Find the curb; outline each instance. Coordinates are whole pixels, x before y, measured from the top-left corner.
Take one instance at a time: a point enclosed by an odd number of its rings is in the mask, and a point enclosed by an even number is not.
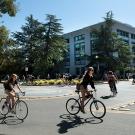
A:
[[[109,110],[116,111],[130,111],[130,109],[126,109],[126,107],[130,106],[135,105],[135,100],[133,100],[128,103],[124,104],[120,104],[116,106],[108,107]]]
[[[21,96],[20,99],[27,100],[37,100],[50,99],[62,98],[66,97],[73,96],[76,94],[74,93],[69,93],[71,94],[66,94],[58,96],[23,96],[25,97]],[[1,95],[0,98],[0,99],[7,96],[4,95]]]

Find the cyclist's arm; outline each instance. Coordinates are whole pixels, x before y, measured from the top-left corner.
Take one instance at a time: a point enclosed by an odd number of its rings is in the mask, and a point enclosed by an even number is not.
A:
[[[90,81],[91,88],[95,90],[95,87],[93,79],[92,81]]]
[[[117,81],[117,79],[113,74],[114,81],[118,82]]]
[[[20,88],[19,84],[16,84],[16,85],[20,92],[22,92],[21,88]]]

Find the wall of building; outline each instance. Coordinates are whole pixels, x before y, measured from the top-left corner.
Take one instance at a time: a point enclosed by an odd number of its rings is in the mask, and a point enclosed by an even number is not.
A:
[[[92,25],[78,30],[65,34],[64,33],[64,38],[69,40],[69,43],[67,43],[67,46],[69,46],[69,58],[70,60],[68,65],[65,65],[65,68],[68,69],[69,73],[74,74],[78,74],[78,69],[80,73],[84,71],[86,66],[87,66],[89,61],[85,59],[85,63],[81,64],[77,64],[77,61],[76,63],[75,58],[77,55],[76,53],[77,49],[75,49],[78,44],[83,45],[82,41],[83,43],[84,41],[85,49],[85,55],[89,55],[89,56],[93,53],[91,47],[91,43],[92,37],[90,37],[91,30],[95,28],[98,29],[100,28],[101,24],[103,24],[103,22]],[[130,51],[132,52],[132,47],[135,46],[135,40],[135,39],[131,39],[131,34],[135,34],[135,28],[127,24],[122,23],[117,21],[116,20],[113,27],[113,31],[119,34],[118,36],[122,38],[124,40],[128,42],[130,47]],[[81,40],[79,40],[79,38],[81,39],[81,35],[85,36],[83,37],[85,38]],[[134,61],[131,61],[132,65],[135,65],[135,63],[132,62]],[[124,35],[120,35],[121,33],[121,31],[123,31],[122,34]],[[128,32],[129,36],[126,35]],[[134,44],[132,44],[133,42]],[[133,35],[132,36],[133,38]]]

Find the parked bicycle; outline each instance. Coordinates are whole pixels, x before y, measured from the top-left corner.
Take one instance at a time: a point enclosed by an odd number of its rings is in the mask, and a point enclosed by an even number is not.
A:
[[[91,99],[93,101],[90,103],[89,110],[92,115],[96,118],[103,118],[105,116],[106,112],[106,108],[104,104],[100,101],[95,98],[92,90],[91,92],[90,90],[91,96],[87,97],[87,98],[84,104],[84,107],[88,104]],[[79,113],[80,110],[81,112],[81,107],[80,102],[82,97],[80,95],[80,91],[78,90],[74,91],[77,93],[79,97],[78,99],[72,98],[68,99],[66,103],[66,109],[71,115],[75,115]],[[95,92],[96,94],[96,91]]]
[[[9,113],[13,113],[19,120],[23,120],[26,119],[27,115],[28,117],[28,107],[26,102],[20,99],[20,93],[15,93],[17,94],[16,95],[15,98],[16,96],[16,101],[13,107],[11,109],[11,103],[12,105],[11,101],[11,99],[9,103],[7,103],[6,98],[6,97],[1,98],[0,103],[0,113],[3,115],[7,115]],[[21,94],[23,95],[21,96],[25,96],[25,92],[22,92]]]

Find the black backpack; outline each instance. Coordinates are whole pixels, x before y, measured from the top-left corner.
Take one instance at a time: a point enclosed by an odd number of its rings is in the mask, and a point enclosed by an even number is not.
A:
[[[7,90],[12,90],[12,87],[10,86],[8,81],[7,81],[3,83],[3,85],[6,91]]]

